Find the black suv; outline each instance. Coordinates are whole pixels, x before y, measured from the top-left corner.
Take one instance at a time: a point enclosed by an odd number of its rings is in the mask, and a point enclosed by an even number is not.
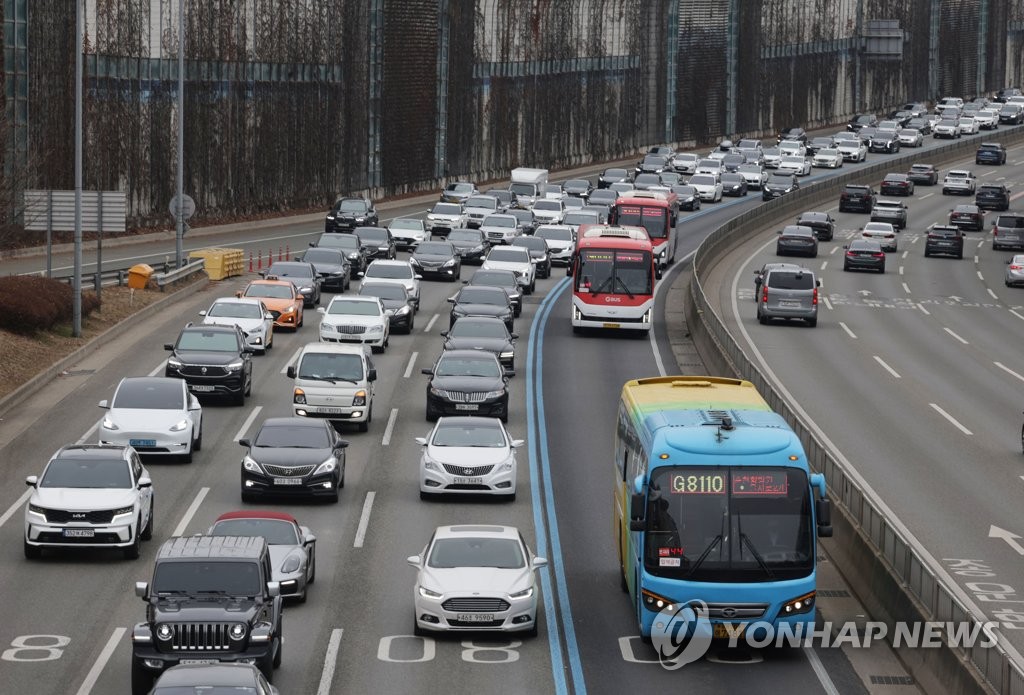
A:
[[[1009,209],[1010,197],[1009,189],[1003,184],[985,184],[978,187],[975,196],[975,203],[979,208],[1000,211],[1006,211]]]
[[[841,194],[839,204],[839,212],[853,211],[870,213],[875,204],[876,198],[876,193],[870,186],[860,185],[847,185]]]
[[[253,662],[269,681],[282,658],[282,601],[279,583],[272,581],[271,560],[267,542],[263,537],[193,536],[169,538],[158,550],[151,583],[136,582],[135,593],[147,603],[146,620],[135,625],[132,635],[132,695],[147,695],[156,677],[169,668],[183,662]]]
[[[936,225],[928,230],[926,240],[924,252],[925,257],[936,255],[952,255],[959,259],[963,258],[964,239],[962,230],[954,226]]]
[[[182,330],[174,344],[165,344],[164,349],[172,352],[166,363],[165,376],[185,379],[192,393],[224,395],[231,396],[236,405],[244,405],[245,397],[251,394],[252,380],[252,367],[251,354],[254,349],[248,346],[244,335],[238,325],[194,325],[190,323]]]
[[[350,231],[357,227],[366,226],[377,226],[379,222],[378,214],[371,200],[361,198],[346,197],[338,200],[333,207],[327,214],[325,222],[325,232],[341,232]]]
[[[798,225],[809,227],[813,230],[819,241],[830,241],[834,239],[835,225],[835,221],[828,213],[824,212],[809,211],[803,213],[797,218],[796,223]]]
[[[997,142],[981,143],[978,147],[976,154],[975,163],[981,165],[981,164],[1002,165],[1006,163],[1007,153],[1005,146],[1001,143]]]

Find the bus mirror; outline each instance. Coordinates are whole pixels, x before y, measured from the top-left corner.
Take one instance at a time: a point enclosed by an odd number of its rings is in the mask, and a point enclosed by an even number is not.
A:
[[[819,536],[824,535],[821,531],[825,528],[829,529],[828,536],[831,536],[831,507],[829,499],[825,498],[816,500],[816,510],[817,523],[819,530]]]
[[[633,490],[635,494],[642,494],[644,486],[644,477],[641,475],[639,475],[634,478],[633,485]]]
[[[823,538],[829,538],[833,537],[833,528],[831,525],[827,526],[818,525],[818,537]]]
[[[655,269],[655,278],[659,281],[662,277],[662,269],[660,265],[657,265]]]
[[[645,521],[641,519],[639,520],[634,519],[630,521],[630,531],[635,532],[640,532],[645,530]]]
[[[641,493],[634,493],[631,497],[630,516],[631,522],[643,522],[645,518],[645,507],[646,501],[644,495]]]
[[[813,473],[810,477],[810,484],[817,489],[819,498],[826,498],[827,494],[824,475],[818,473]]]

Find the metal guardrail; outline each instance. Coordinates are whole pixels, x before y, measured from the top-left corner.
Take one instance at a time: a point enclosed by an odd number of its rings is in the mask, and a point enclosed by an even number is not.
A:
[[[834,202],[843,186],[849,183],[877,182],[885,174],[912,162],[911,156],[887,156],[883,162],[812,184],[794,193],[766,203],[736,217],[712,232],[695,252],[690,290],[694,320],[699,321],[739,377],[752,381],[774,410],[782,415],[795,430],[804,446],[812,469],[825,474],[831,497],[859,530],[877,555],[885,560],[888,569],[921,605],[929,621],[984,623],[987,617],[972,612],[966,605],[970,600],[959,586],[947,584],[940,576],[944,569],[931,557],[924,557],[918,552],[919,544],[908,540],[912,535],[874,492],[827,448],[761,371],[745,354],[709,301],[701,284],[701,277],[739,240],[781,218],[789,218],[824,202]],[[972,665],[993,690],[1001,695],[1024,695],[1024,659],[1000,633],[997,646],[990,648],[956,649],[963,661]],[[981,139],[973,138],[927,151],[930,161],[950,160],[969,153]],[[1024,128],[1014,129],[985,135],[984,141],[1019,142],[1024,139]]]
[[[153,276],[159,288],[163,291],[166,286],[182,279],[184,279],[204,270],[205,263],[205,259],[202,258],[189,262],[177,269],[164,272]]]

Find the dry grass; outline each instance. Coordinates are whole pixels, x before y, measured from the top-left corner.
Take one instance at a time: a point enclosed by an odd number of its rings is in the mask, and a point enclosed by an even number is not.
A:
[[[78,338],[71,337],[71,326],[62,326],[56,331],[37,334],[32,337],[19,335],[0,330],[0,398],[12,392],[33,377],[76,350],[112,326],[167,295],[157,290],[137,290],[132,301],[128,287],[111,287],[102,289],[102,308],[83,321],[83,336]]]

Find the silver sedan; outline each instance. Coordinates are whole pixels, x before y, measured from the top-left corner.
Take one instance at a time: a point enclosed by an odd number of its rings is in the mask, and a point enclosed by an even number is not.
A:
[[[499,418],[468,416],[440,417],[429,436],[415,439],[423,448],[420,464],[420,498],[427,499],[443,494],[492,494],[508,500],[515,500],[516,491],[517,463],[514,450],[523,444],[523,440],[511,439]]]
[[[1005,278],[1005,285],[1009,287],[1016,286],[1024,284],[1024,255],[1014,255],[1007,263]]]

